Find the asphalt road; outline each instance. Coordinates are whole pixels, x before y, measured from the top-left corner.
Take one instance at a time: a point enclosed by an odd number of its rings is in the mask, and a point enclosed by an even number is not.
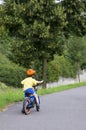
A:
[[[86,87],[79,87],[81,88],[77,88],[65,91],[44,96],[41,96],[41,108],[39,112],[38,112],[34,109],[32,109],[30,114],[29,115],[25,115],[21,113],[22,104],[21,102],[13,105],[9,107],[6,111],[2,112],[0,112],[0,130],[86,130]]]

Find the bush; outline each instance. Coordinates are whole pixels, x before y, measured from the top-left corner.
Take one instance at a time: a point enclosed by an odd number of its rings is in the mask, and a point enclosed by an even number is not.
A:
[[[24,68],[19,66],[15,64],[10,61],[9,60],[8,58],[1,54],[0,55],[0,60],[1,58],[0,67],[0,81],[6,84],[7,85],[17,87],[21,87],[21,84],[20,83],[22,79],[26,77],[25,73],[25,69]]]
[[[51,82],[58,81],[58,80],[60,76],[63,77],[67,78],[70,77],[75,78],[76,74],[76,72],[74,67],[62,54],[61,56],[55,55],[53,60],[49,62],[47,68],[48,68],[47,71],[48,71],[47,76],[48,82]]]

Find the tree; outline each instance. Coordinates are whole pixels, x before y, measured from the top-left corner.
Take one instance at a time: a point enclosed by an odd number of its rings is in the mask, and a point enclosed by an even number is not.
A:
[[[63,29],[66,24],[66,19],[65,21],[66,16],[64,12],[64,8],[60,5],[62,4],[56,4],[54,0],[45,1],[41,0],[24,0],[13,0],[15,1],[9,0],[5,0],[5,3],[3,4],[4,12],[4,24],[8,31],[9,35],[13,37],[14,39],[14,43],[12,47],[13,52],[16,59],[19,63],[24,65],[31,60],[37,59],[39,58],[42,62],[43,60],[43,71],[44,87],[46,87],[46,65],[48,60],[52,59],[54,54],[56,53],[61,54],[63,48],[63,44],[61,40],[62,36],[61,38],[62,33],[61,33]],[[28,51],[28,56],[27,54]]]
[[[48,71],[47,75],[48,79],[48,83],[49,82],[59,81],[58,80],[60,76],[62,77],[66,77],[66,78],[70,77],[75,78],[76,74],[75,76],[75,72],[73,66],[69,60],[68,61],[68,57],[67,59],[64,55],[59,56],[57,55],[55,55],[53,60],[48,63]]]
[[[80,62],[82,62],[81,59],[86,54],[82,54],[85,53],[84,46],[85,48],[85,46],[84,42],[82,42],[83,40],[82,41],[80,37],[82,37],[86,35],[86,1],[84,0],[63,0],[61,3],[62,5],[65,9],[67,24],[64,28],[65,35],[68,39],[71,35],[75,35],[76,38],[72,39],[73,37],[71,38],[71,42],[69,39],[69,43],[70,42],[68,46],[69,52],[69,56],[72,62],[72,64],[76,63],[76,67],[77,66],[75,70],[75,72],[76,70],[78,74],[78,78],[80,82],[79,71],[82,63]],[[83,47],[83,51],[81,50]],[[84,62],[83,65],[85,65]],[[82,46],[81,44],[82,43]],[[72,50],[73,49],[75,50]]]
[[[80,74],[81,66],[85,63],[86,65],[86,43],[85,39],[86,39],[85,37],[81,38],[82,37],[77,37],[71,36],[70,39],[69,39],[67,44],[68,54],[66,52],[66,55],[69,59],[71,63],[75,66],[75,71],[77,72],[79,83],[80,81]]]
[[[80,36],[82,36],[86,34],[86,1],[84,0],[64,0],[61,2],[63,7],[65,8],[65,12],[67,17],[66,16],[67,21],[67,25],[64,29],[66,36],[68,36],[70,34],[74,35],[73,34]]]

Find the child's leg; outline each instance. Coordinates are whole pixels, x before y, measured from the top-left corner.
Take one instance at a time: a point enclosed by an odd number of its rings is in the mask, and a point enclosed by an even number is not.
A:
[[[33,95],[35,96],[37,104],[39,104],[38,96],[35,92]]]

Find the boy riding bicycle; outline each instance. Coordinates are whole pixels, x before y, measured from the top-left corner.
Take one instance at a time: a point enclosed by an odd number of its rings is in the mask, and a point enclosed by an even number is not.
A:
[[[38,96],[35,91],[33,86],[37,86],[35,85],[43,83],[43,79],[42,81],[37,81],[37,80],[33,78],[33,76],[36,72],[36,71],[32,69],[28,69],[26,72],[28,76],[28,77],[21,81],[22,86],[23,84],[23,89],[25,96],[26,97],[27,97],[29,93],[33,95],[34,95],[35,99],[36,99],[37,107],[40,107],[39,104]]]

